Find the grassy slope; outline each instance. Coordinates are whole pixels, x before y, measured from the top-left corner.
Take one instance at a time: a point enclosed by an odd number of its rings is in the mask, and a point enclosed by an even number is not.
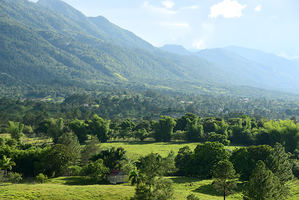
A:
[[[124,200],[128,199],[134,195],[134,187],[127,184],[119,185],[71,185],[76,183],[70,178],[59,177],[61,178],[51,179],[49,183],[45,184],[10,184],[0,185],[0,200],[23,200],[27,199],[34,200],[46,200],[50,199],[61,200],[67,200],[71,199],[76,200]],[[170,177],[174,182],[175,193],[174,196],[174,200],[181,200],[185,199],[187,195],[193,193],[202,199],[209,200],[220,200],[224,198],[216,194],[211,185],[212,180],[204,180],[202,181],[198,179],[177,177]],[[292,196],[287,200],[294,200],[299,199],[299,181],[297,180],[292,182],[291,187],[291,192]],[[241,200],[242,198],[241,193],[239,192],[228,197],[227,199]]]
[[[99,200],[124,200],[128,199],[134,195],[134,187],[130,186],[128,183],[120,185],[83,185],[77,184],[80,182],[79,178],[73,177],[69,178],[61,177],[59,178],[52,179],[46,184],[6,184],[0,185],[0,200],[28,200],[26,199],[35,200],[46,200],[50,199],[61,200],[67,200],[71,199],[76,200],[91,200],[95,199]],[[161,154],[162,156],[166,156],[171,151],[178,152],[179,148],[188,145],[192,150],[200,143],[153,143],[123,142],[113,142],[101,144],[101,148],[112,147],[122,147],[126,149],[129,158],[134,159],[152,152]],[[187,195],[193,193],[202,199],[207,200],[220,200],[224,198],[217,195],[211,186],[212,180],[201,180],[193,178],[181,177],[169,177],[174,181],[175,196],[174,200],[181,200],[185,199]],[[299,199],[299,180],[295,180],[290,184],[292,196],[287,200],[295,200]],[[240,200],[242,199],[240,191],[235,194],[228,197],[227,199],[236,199]],[[237,148],[233,146],[226,148],[231,149]]]
[[[166,143],[160,142],[162,143],[142,142],[111,142],[109,143],[105,143],[101,144],[101,148],[106,148],[113,147],[117,148],[118,147],[123,147],[127,152],[128,157],[131,159],[137,159],[138,157],[146,155],[153,152],[154,153],[158,153],[163,157],[167,156],[172,150],[176,155],[180,148],[181,148],[185,146],[189,146],[192,150],[200,143],[184,143],[174,142]],[[228,146],[227,149],[231,149],[232,150],[236,148],[235,146]]]

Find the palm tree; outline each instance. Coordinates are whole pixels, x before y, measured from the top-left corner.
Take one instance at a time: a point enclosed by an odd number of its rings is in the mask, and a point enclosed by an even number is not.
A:
[[[0,169],[4,170],[4,171],[7,176],[8,172],[8,171],[12,170],[12,167],[16,165],[14,161],[13,162],[11,158],[8,158],[4,155],[2,160],[0,160]]]
[[[135,169],[131,171],[129,177],[130,182],[131,180],[131,185],[135,185],[136,184],[138,185],[143,184],[144,180],[144,175],[141,173],[136,169]]]

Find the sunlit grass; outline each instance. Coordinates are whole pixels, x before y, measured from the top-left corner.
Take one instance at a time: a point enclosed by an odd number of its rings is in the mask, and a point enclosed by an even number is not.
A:
[[[185,146],[189,146],[191,150],[194,150],[199,143],[189,143],[169,142],[163,142],[159,143],[149,142],[112,142],[110,143],[105,143],[101,144],[101,148],[119,147],[123,147],[127,152],[127,156],[131,159],[136,159],[142,156],[146,155],[150,153],[159,153],[163,157],[167,156],[172,150],[176,155],[180,148],[181,148]],[[232,150],[239,147],[233,146],[228,146],[225,148]]]
[[[131,186],[127,183],[120,185],[86,185],[82,184],[82,177],[61,177],[59,178],[50,179],[48,183],[44,184],[4,184],[0,185],[0,200],[47,200],[51,199],[56,200],[70,200],[68,199],[77,200],[124,200],[129,199],[134,195],[135,187]],[[190,194],[194,194],[202,200],[220,200],[224,198],[215,192],[211,184],[213,180],[202,180],[194,178],[182,177],[167,177],[174,182],[174,200],[184,200]],[[292,196],[289,197],[288,200],[295,200],[299,199],[299,180],[295,180],[290,183]],[[242,200],[242,195],[240,191],[237,192],[227,197],[227,199]]]

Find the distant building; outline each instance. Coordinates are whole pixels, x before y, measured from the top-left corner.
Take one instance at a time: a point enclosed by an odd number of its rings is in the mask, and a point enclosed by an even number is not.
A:
[[[123,171],[119,170],[112,170],[109,176],[108,177],[108,181],[113,184],[115,184],[124,183],[125,181],[126,176]]]

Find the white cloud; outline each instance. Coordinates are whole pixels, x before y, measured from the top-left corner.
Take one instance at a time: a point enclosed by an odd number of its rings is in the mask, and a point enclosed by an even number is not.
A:
[[[225,18],[231,18],[240,17],[242,16],[242,12],[247,6],[248,5],[243,5],[238,2],[239,1],[233,0],[223,0],[223,1],[217,4],[213,5],[210,9],[210,13],[209,17],[212,18],[216,18],[220,16],[222,16]]]
[[[159,7],[152,5],[147,1],[145,1],[143,5],[143,7],[153,12],[159,13],[161,14],[172,15],[177,13],[176,11],[170,10],[166,8],[162,7]]]
[[[258,5],[255,9],[256,12],[260,12],[262,9],[262,5],[260,5],[262,4]]]
[[[188,6],[180,8],[182,10],[195,10],[199,9],[199,6],[195,5],[190,5],[192,6]]]
[[[175,3],[172,1],[162,1],[162,4],[168,9],[170,9],[174,7]]]
[[[205,49],[206,47],[205,41],[202,39],[198,39],[194,40],[194,41],[192,45],[193,48],[198,49]]]
[[[170,27],[179,28],[190,28],[190,25],[187,23],[183,23],[185,22],[181,23],[180,22],[178,23],[171,23],[167,22],[163,22],[159,24],[161,25],[160,26]]]

